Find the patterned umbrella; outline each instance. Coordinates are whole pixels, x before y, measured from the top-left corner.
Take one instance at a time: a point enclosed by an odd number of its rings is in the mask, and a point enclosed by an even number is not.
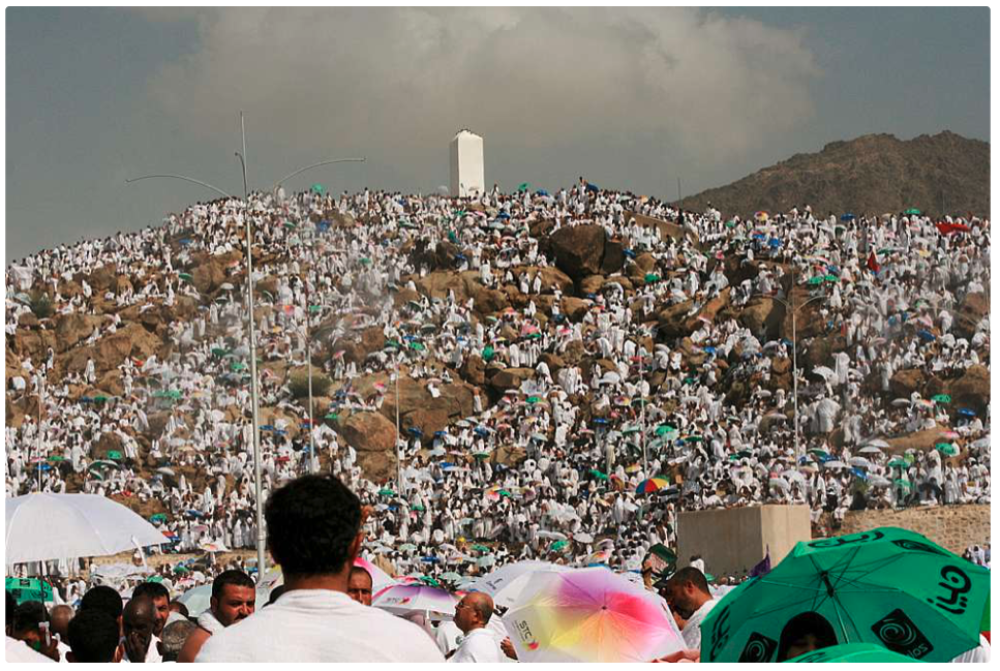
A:
[[[658,597],[605,568],[597,567],[554,573],[548,572],[532,575],[520,599],[502,619],[521,661],[531,663],[560,662],[648,662],[683,648],[683,641],[664,601]]]
[[[745,582],[725,597],[702,622],[702,662],[772,662],[785,625],[794,617],[804,613],[817,613],[833,627],[839,643],[873,643],[910,657],[931,662],[946,662],[979,644],[979,629],[989,597],[990,572],[936,545],[919,534],[897,528],[885,527],[862,533],[798,543],[786,559],[765,576]]]
[[[651,478],[642,481],[636,488],[636,492],[640,494],[646,494],[655,492],[670,486],[670,484],[667,480],[660,478]]]

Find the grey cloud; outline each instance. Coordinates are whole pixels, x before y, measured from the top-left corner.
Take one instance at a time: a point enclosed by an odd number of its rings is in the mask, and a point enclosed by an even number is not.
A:
[[[521,146],[566,146],[599,138],[665,136],[670,143],[712,165],[743,158],[779,134],[802,123],[815,113],[808,86],[821,74],[802,33],[695,9],[526,8],[440,9],[255,8],[206,10],[179,18],[197,18],[201,45],[193,53],[163,67],[148,85],[151,101],[181,124],[208,137],[232,132],[232,110],[245,109],[259,129],[269,128],[266,144],[296,152],[311,148],[317,135],[339,138],[338,148],[348,152],[364,151],[392,160],[402,172],[413,173],[428,156],[441,154],[442,139],[468,126],[493,143],[511,142]]]

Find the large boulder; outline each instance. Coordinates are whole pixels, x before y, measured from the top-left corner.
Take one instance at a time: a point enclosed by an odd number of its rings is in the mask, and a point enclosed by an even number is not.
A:
[[[502,393],[510,389],[518,389],[522,381],[533,378],[535,371],[531,368],[508,368],[497,371],[490,379],[490,386]]]
[[[354,413],[340,426],[340,433],[348,444],[358,452],[358,463],[367,478],[375,481],[384,480],[392,474],[395,464],[395,450],[396,432],[395,425],[380,413],[374,412]]]
[[[466,382],[477,386],[481,386],[485,384],[485,363],[479,355],[469,355],[465,360],[460,368],[459,373]]]
[[[561,304],[561,310],[572,322],[579,322],[583,320],[590,308],[590,300],[573,297],[563,297]]]
[[[569,226],[561,228],[549,237],[558,268],[575,280],[580,280],[589,275],[601,274],[607,235],[603,227],[595,225],[583,225],[579,226]]]
[[[759,338],[763,333],[768,341],[778,337],[781,322],[784,316],[784,306],[779,302],[773,299],[760,297],[752,300],[741,312],[739,318],[740,323]]]
[[[687,316],[694,304],[690,299],[667,307],[658,313],[658,333],[662,336],[669,339],[688,337],[697,328]]]
[[[966,295],[958,311],[954,324],[954,330],[957,336],[969,339],[974,335],[976,326],[983,317],[990,313],[990,302],[987,294],[979,292],[975,292]]]
[[[75,313],[60,315],[56,321],[55,331],[58,345],[57,351],[63,352],[73,348],[76,344],[92,335],[93,331],[100,323],[100,317]]]
[[[913,392],[922,392],[927,379],[922,369],[913,369],[903,369],[896,372],[890,380],[890,390],[895,397],[909,398]]]
[[[523,273],[527,273],[532,282],[537,274],[541,274],[541,293],[552,293],[556,287],[565,295],[573,292],[574,285],[573,280],[564,272],[558,268],[553,266],[516,266],[512,269],[512,273],[515,277],[519,277]]]
[[[350,446],[360,452],[383,451],[394,451],[396,437],[394,424],[379,412],[362,412],[350,415],[341,425],[340,432]]]
[[[951,382],[947,387],[952,400],[951,408],[957,409],[965,407],[975,410],[981,417],[986,410],[990,400],[990,373],[987,367],[980,365],[976,365],[968,368],[961,377]]]

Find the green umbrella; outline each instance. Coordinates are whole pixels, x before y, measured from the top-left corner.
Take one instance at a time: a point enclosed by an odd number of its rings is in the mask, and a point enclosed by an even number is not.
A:
[[[669,433],[676,432],[677,430],[676,428],[669,425],[664,424],[656,427],[655,434],[658,436],[663,436]]]
[[[482,357],[485,361],[489,361],[493,358],[495,350],[492,346],[486,346],[483,350]]]
[[[564,548],[568,547],[569,543],[567,540],[558,540],[551,544],[550,549],[552,551],[559,551],[564,549]]]
[[[245,369],[246,365],[240,362],[231,362],[231,370],[234,372],[240,371]]]
[[[905,210],[904,214],[909,215],[920,215],[922,214],[921,210],[920,210],[916,208],[910,208],[906,210]]]
[[[596,469],[589,469],[588,473],[601,480],[609,480],[609,476],[601,471]]]
[[[292,229],[296,228],[296,224],[290,221],[285,221],[284,224],[285,227]]]
[[[411,505],[411,510],[416,511],[423,512],[425,511],[425,507],[419,504],[415,504]]]
[[[870,643],[849,643],[822,648],[785,661],[789,663],[919,663],[919,660],[894,652],[883,646]]]
[[[504,496],[508,498],[512,498],[513,496],[511,492],[505,489],[500,489],[499,492],[500,496]]]
[[[211,352],[213,356],[221,357],[226,356],[230,351],[223,348],[221,348],[215,347],[217,348],[212,348]]]
[[[162,583],[163,581],[163,577],[158,575],[154,575],[147,578],[146,582],[158,583]]]
[[[653,273],[647,273],[645,276],[645,283],[654,283],[660,281],[661,278],[660,275]]]
[[[839,281],[839,278],[835,275],[831,274],[827,274],[824,278],[826,282],[835,283]]]
[[[385,488],[384,489],[380,489],[378,493],[381,496],[385,496],[390,497],[395,496],[395,492],[392,490]]]
[[[475,544],[471,546],[471,550],[482,552],[489,552],[491,548],[479,544]]]
[[[903,459],[896,458],[889,461],[887,465],[891,468],[909,468],[909,463]]]
[[[190,571],[186,566],[180,565],[178,565],[174,567],[173,571],[178,574],[189,573]]]
[[[18,604],[28,601],[34,601],[51,602],[54,598],[52,586],[47,582],[38,578],[27,578],[5,577],[5,589],[14,597]]]
[[[363,265],[371,265],[372,262],[370,258],[366,257],[362,257],[360,261]]]
[[[526,183],[521,183],[518,187],[518,192],[522,192],[522,193],[526,191],[531,187],[530,183],[524,182]]]
[[[536,404],[541,401],[540,397],[536,396],[530,396],[532,397],[528,397],[527,402],[530,404]]]
[[[950,395],[943,394],[939,394],[932,397],[932,400],[938,403],[943,404],[950,404],[952,399]]]
[[[65,457],[56,455],[58,456],[52,456],[48,457],[48,461],[53,462],[60,462],[65,461]]]
[[[936,449],[942,454],[949,457],[959,455],[959,450],[954,444],[944,443],[939,443],[935,445],[935,449]]]
[[[911,490],[911,483],[908,481],[900,479],[896,479],[893,484],[907,491]]]
[[[421,343],[417,342],[411,342],[410,345],[411,349],[415,350],[416,351],[423,351],[427,348]]]
[[[116,460],[123,460],[123,454],[119,451],[109,451],[107,455],[109,459]]]
[[[975,565],[938,546],[919,534],[899,528],[883,527],[862,533],[798,543],[789,555],[767,575],[746,582],[727,594],[702,622],[701,662],[773,662],[784,627],[793,618],[807,611],[819,614],[833,627],[838,643],[873,643],[926,662],[946,662],[979,644],[979,628],[990,590],[989,570]]]
[[[325,188],[321,183],[317,183],[312,185],[311,190],[315,193],[320,194],[324,194]]]
[[[178,277],[183,280],[190,282],[194,280],[193,275],[187,273],[181,272],[183,273],[179,273]]]
[[[490,454],[491,453],[485,452],[475,452],[477,453],[473,453],[473,456],[478,459],[485,459],[489,458]]]
[[[327,413],[329,414],[325,415],[325,419],[334,420],[339,420],[339,414],[335,413]]]
[[[807,284],[812,285],[817,285],[821,284],[825,279],[821,276],[811,277],[807,282]]]
[[[309,305],[308,309],[310,313],[316,313],[320,312],[322,306],[320,305]]]

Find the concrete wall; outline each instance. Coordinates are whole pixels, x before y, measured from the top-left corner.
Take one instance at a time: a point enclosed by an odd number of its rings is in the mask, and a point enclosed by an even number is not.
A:
[[[970,545],[982,545],[990,540],[990,505],[960,505],[958,506],[938,506],[930,508],[916,508],[899,511],[871,511],[849,512],[845,517],[842,529],[837,535],[842,535],[861,532],[884,526],[894,526],[914,531],[923,535],[939,545],[960,555]]]
[[[772,567],[782,560],[799,541],[811,540],[810,512],[806,506],[789,506],[768,505],[725,510],[713,510],[681,513],[678,519],[678,566],[687,566],[692,555],[701,554],[707,572],[715,576],[743,576],[770,551]]]
[[[452,196],[464,197],[485,191],[483,138],[466,130],[462,130],[453,139],[450,146],[450,189]]]

